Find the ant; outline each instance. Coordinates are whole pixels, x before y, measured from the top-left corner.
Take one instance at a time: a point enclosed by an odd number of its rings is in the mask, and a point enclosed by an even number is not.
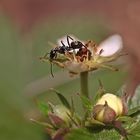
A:
[[[76,54],[77,57],[79,57],[79,60],[82,62],[86,59],[90,60],[91,59],[91,55],[92,55],[91,51],[86,48],[80,48]]]
[[[58,52],[60,54],[66,54],[64,53],[72,51],[75,52],[76,49],[78,49],[78,53],[79,51],[78,55],[83,55],[82,52],[83,54],[83,49],[84,47],[86,51],[87,49],[87,47],[81,42],[77,40],[74,40],[71,36],[67,35],[67,43],[68,45],[66,46],[61,39],[61,43],[62,45],[52,49],[50,52],[45,54],[43,58],[46,58],[48,55],[49,53],[49,57],[50,63],[53,59],[54,61],[57,57]],[[52,62],[51,64],[51,74],[54,78],[53,74],[52,69]],[[71,42],[69,41],[72,40]]]
[[[75,51],[77,49],[81,49],[82,47],[86,47],[85,46],[82,42],[78,41],[74,41],[74,40],[71,36],[67,35],[67,42],[68,46],[65,45],[61,39],[61,42],[62,46],[59,46],[51,50],[50,52],[45,54],[43,58],[46,58],[48,55],[49,53],[49,59],[52,60],[56,59],[57,57],[57,53],[61,54],[65,54],[66,52]],[[70,40],[71,38],[72,42],[70,44]]]

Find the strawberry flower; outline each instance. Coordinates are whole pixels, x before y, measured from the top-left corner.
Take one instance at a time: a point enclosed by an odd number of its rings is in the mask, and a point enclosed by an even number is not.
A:
[[[53,49],[57,51],[54,53],[58,56],[52,59],[50,58],[46,58],[49,60],[53,63],[56,64],[61,67],[67,69],[70,73],[77,74],[81,73],[82,72],[91,71],[95,70],[99,68],[107,68],[115,70],[117,70],[117,69],[107,64],[109,62],[111,62],[117,59],[121,54],[121,53],[123,46],[122,39],[120,35],[116,34],[109,37],[103,41],[98,45],[93,41],[92,40],[86,41],[82,41],[72,35],[68,36],[65,36],[57,40],[57,47]]]

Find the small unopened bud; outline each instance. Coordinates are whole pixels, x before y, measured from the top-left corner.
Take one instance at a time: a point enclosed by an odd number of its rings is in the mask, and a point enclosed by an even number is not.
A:
[[[71,114],[70,110],[68,110],[65,106],[61,105],[56,105],[53,109],[53,113],[64,121],[67,122],[71,121],[70,120],[70,117],[68,117],[72,115]]]
[[[115,95],[110,93],[108,93],[104,94],[97,102],[96,105],[100,105],[98,104],[104,105],[106,101],[108,105],[108,106],[112,108],[115,112],[117,116],[119,116],[123,114],[123,106],[124,106],[122,101],[120,97],[119,99],[119,97]]]
[[[106,123],[110,123],[114,121],[116,117],[116,113],[115,112],[112,108],[108,106],[107,102],[106,101],[104,105],[96,105],[93,109],[93,115],[94,119],[95,119],[102,122]]]
[[[104,118],[103,122],[106,123],[110,123],[114,121],[116,117],[116,113],[115,112],[112,108],[108,106],[107,101],[104,109]]]
[[[93,109],[93,116],[96,120],[106,123],[110,123],[115,120],[117,116],[121,116],[124,112],[124,106],[122,100],[120,98],[113,94],[107,93],[108,94],[104,94],[97,102],[94,108]]]

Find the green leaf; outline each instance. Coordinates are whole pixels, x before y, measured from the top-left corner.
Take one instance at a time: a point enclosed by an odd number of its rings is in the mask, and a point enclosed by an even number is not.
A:
[[[137,122],[131,125],[130,129],[128,130],[130,134],[131,133],[132,135],[139,136],[140,138],[140,121]]]
[[[135,121],[132,117],[126,116],[121,116],[117,118],[118,121],[125,122],[134,122]]]
[[[48,116],[48,114],[50,110],[49,105],[47,103],[43,102],[40,102],[38,103],[40,111],[45,115]]]
[[[57,91],[53,89],[51,90],[54,91],[64,106],[68,108],[69,109],[71,109],[71,107],[69,103],[65,97],[60,93]]]
[[[89,121],[93,124],[105,126],[105,124],[97,120],[93,119],[92,119]]]
[[[73,130],[72,129],[71,133],[70,133],[65,136],[65,140],[95,140],[95,136],[88,132],[87,130],[83,129],[79,129],[75,130],[77,129]]]
[[[140,136],[130,135],[128,136],[128,140],[140,140]]]
[[[74,103],[73,98],[71,95],[71,109],[72,117],[75,111]]]
[[[105,124],[97,120],[93,119],[90,118],[90,120],[89,118],[85,125],[86,127],[99,126],[105,126]]]
[[[31,121],[42,126],[44,126],[50,129],[54,129],[52,125],[48,123],[44,122],[42,122],[32,119],[30,119]]]
[[[93,106],[90,100],[88,100],[90,99],[84,96],[80,95],[81,100],[84,107],[90,111],[91,111]]]
[[[128,116],[135,115],[135,114],[139,114],[140,112],[140,106],[136,106],[138,107],[135,107],[129,110],[128,112]]]
[[[119,136],[118,132],[113,129],[109,130],[104,129],[101,131],[97,132],[93,131],[94,132],[90,131],[86,130],[88,129],[77,129],[73,130],[65,136],[65,140],[113,140],[111,139],[115,140],[119,140],[120,138],[120,134]]]
[[[103,85],[100,79],[98,80],[99,82],[99,88],[94,99],[94,103],[96,103],[99,98],[101,98],[102,95],[105,94],[105,90]]]

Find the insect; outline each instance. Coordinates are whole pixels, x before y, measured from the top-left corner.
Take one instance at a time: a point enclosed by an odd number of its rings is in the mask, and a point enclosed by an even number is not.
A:
[[[76,54],[77,58],[78,56],[81,63],[82,62],[86,59],[90,60],[91,58],[92,53],[90,52],[91,51],[86,48],[80,48]]]
[[[64,39],[58,42],[58,47],[54,48],[48,53],[46,53],[44,57],[45,59],[48,55],[49,53],[49,58],[51,61],[57,58],[57,54],[59,53],[60,54],[65,54],[66,52],[70,53],[75,52],[84,47],[86,46],[80,41],[76,40],[75,39],[68,35],[67,36],[63,38]]]
[[[66,52],[71,53],[75,53],[79,51],[80,49],[85,48],[85,46],[82,42],[77,39],[75,39],[75,38],[68,35],[58,41],[58,46],[52,49],[51,50],[48,54],[48,52],[41,58],[46,59],[47,57],[50,61],[50,62],[56,59],[58,54],[65,54]],[[52,62],[51,64],[51,74],[54,78],[53,74],[52,69]]]

